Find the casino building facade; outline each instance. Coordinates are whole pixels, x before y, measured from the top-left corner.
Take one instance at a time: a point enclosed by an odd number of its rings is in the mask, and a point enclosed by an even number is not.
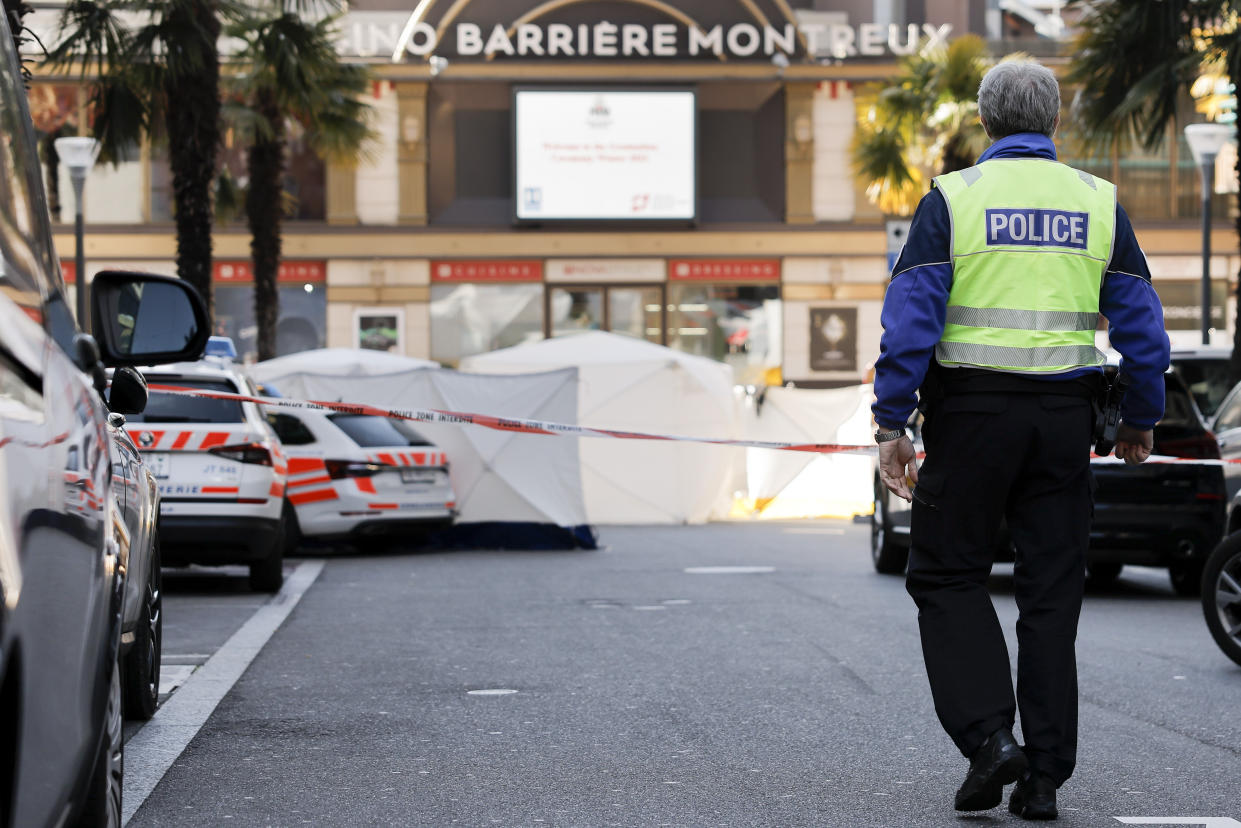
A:
[[[1064,37],[1051,2],[978,0],[357,0],[342,21],[339,49],[373,69],[374,147],[354,166],[326,165],[295,140],[291,153],[278,338],[282,352],[327,345],[373,347],[453,364],[467,355],[584,330],[608,330],[726,361],[741,384],[841,385],[863,381],[878,350],[880,306],[899,229],[870,203],[852,173],[850,157],[859,85],[888,79],[911,50],[973,32],[986,37],[996,55],[1025,50],[1063,67]],[[1156,275],[1174,338],[1195,341],[1200,272],[1197,173],[1182,138],[1160,153],[1074,161],[1117,182]],[[118,265],[173,273],[170,187],[164,150],[149,145],[121,165],[93,170],[86,194],[87,273]],[[216,328],[252,351],[254,335],[247,233],[239,221],[216,228]],[[84,95],[61,76],[38,74],[30,96],[37,127],[46,134],[74,134],[84,119]],[[1212,266],[1219,341],[1230,340],[1226,293],[1237,264],[1236,241],[1226,221],[1230,198],[1219,194]],[[73,280],[71,222],[56,236],[68,279]],[[58,219],[72,222],[72,192],[61,175]],[[57,3],[42,3],[33,24],[54,30]],[[224,163],[241,174],[243,151],[227,142]],[[1230,160],[1220,159],[1220,184],[1228,185]]]

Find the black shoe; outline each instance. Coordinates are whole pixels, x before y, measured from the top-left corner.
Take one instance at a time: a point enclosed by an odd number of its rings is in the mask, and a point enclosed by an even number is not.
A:
[[[1056,802],[1056,785],[1044,774],[1032,772],[1022,776],[1011,794],[1008,811],[1026,820],[1054,820],[1058,817]]]
[[[1002,802],[1004,785],[1014,782],[1025,773],[1027,766],[1026,756],[1014,739],[1009,728],[1002,728],[990,736],[978,749],[971,758],[970,769],[955,798],[955,808],[959,811],[975,811],[986,810],[997,806]]]

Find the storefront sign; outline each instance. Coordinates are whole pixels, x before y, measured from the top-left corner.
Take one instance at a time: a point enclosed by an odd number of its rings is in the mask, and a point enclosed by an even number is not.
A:
[[[63,279],[66,285],[75,284],[77,275],[76,261],[72,260],[61,260],[61,270]]]
[[[857,307],[811,307],[810,312],[810,367],[811,371],[853,372],[857,371]]]
[[[778,282],[781,274],[781,263],[779,259],[675,259],[669,261],[668,270],[669,281],[758,282]]]
[[[277,278],[278,282],[326,282],[326,261],[282,261],[279,266]],[[252,262],[245,260],[215,260],[213,264],[213,281],[220,283],[254,283],[254,276]]]
[[[541,282],[543,275],[543,266],[541,261],[535,260],[440,260],[431,262],[431,282],[479,282],[486,283],[509,282]]]
[[[683,59],[710,55],[739,59],[768,59],[777,54],[793,55],[805,49],[811,56],[836,58],[901,56],[913,54],[924,37],[928,48],[945,45],[952,32],[952,25],[863,23],[852,25],[803,19],[799,24],[763,25],[747,22],[707,27],[668,22],[650,25],[602,20],[593,24],[487,22],[459,22],[444,31],[442,41],[436,26],[422,18],[422,4],[413,12],[351,12],[341,24],[338,49],[342,55],[362,57],[389,57],[395,62],[445,53],[458,58],[490,59],[497,57],[535,58],[582,57],[633,59]]]
[[[1163,306],[1164,314],[1164,326],[1166,330],[1201,330],[1201,281],[1169,281],[1155,280],[1153,284]],[[1222,330],[1225,326],[1225,309],[1228,298],[1226,280],[1213,280],[1211,284],[1211,308],[1210,327]]]
[[[547,264],[547,281],[562,283],[590,283],[663,282],[665,277],[665,261],[661,259],[585,259],[581,260],[550,260]]]

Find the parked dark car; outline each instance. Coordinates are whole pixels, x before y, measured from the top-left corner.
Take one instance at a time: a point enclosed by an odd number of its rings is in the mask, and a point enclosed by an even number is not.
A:
[[[1225,538],[1206,560],[1202,584],[1202,602],[1207,626],[1214,639],[1223,652],[1237,664],[1241,664],[1241,532],[1234,532]]]
[[[1232,351],[1232,345],[1198,345],[1173,347],[1171,351],[1171,367],[1181,378],[1191,393],[1202,415],[1209,420],[1215,416],[1222,402],[1232,388],[1229,378],[1229,363]]]
[[[121,639],[125,568],[134,557],[134,538],[123,516],[124,488],[116,482],[103,368],[176,356],[192,359],[201,351],[209,331],[205,309],[189,287],[177,280],[122,274],[97,274],[93,287],[95,338],[79,333],[67,303],[57,263],[26,97],[6,20],[0,23],[0,185],[0,826],[120,825],[123,764]],[[109,396],[111,413],[130,413],[146,395],[136,374],[114,383]]]
[[[124,416],[113,413],[109,417],[109,429],[113,484],[117,491],[118,507],[130,539],[128,559],[126,563],[121,638],[121,677],[124,711],[127,718],[149,720],[156,710],[162,654],[162,591],[160,545],[158,530],[159,494],[156,479],[142,458],[124,426]]]
[[[1087,565],[1090,580],[1098,585],[1116,579],[1126,564],[1167,567],[1173,587],[1179,594],[1197,595],[1206,557],[1224,535],[1227,503],[1225,470],[1218,465],[1150,463],[1134,466],[1094,459],[1092,467],[1097,486]],[[1165,374],[1166,398],[1165,414],[1153,431],[1155,454],[1201,459],[1220,459],[1220,450],[1214,434],[1207,428],[1190,392],[1174,370]],[[910,510],[906,502],[888,493],[874,474],[875,511],[871,519],[871,553],[876,570],[883,573],[903,573],[908,559]],[[1013,551],[1006,532],[1000,532],[997,561],[1012,561]]]

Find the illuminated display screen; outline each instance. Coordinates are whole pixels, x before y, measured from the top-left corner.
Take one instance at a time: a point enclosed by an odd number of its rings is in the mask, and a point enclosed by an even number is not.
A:
[[[693,221],[696,217],[696,96],[691,90],[541,90],[519,89],[514,92],[515,185],[515,215],[519,221],[628,220]]]

